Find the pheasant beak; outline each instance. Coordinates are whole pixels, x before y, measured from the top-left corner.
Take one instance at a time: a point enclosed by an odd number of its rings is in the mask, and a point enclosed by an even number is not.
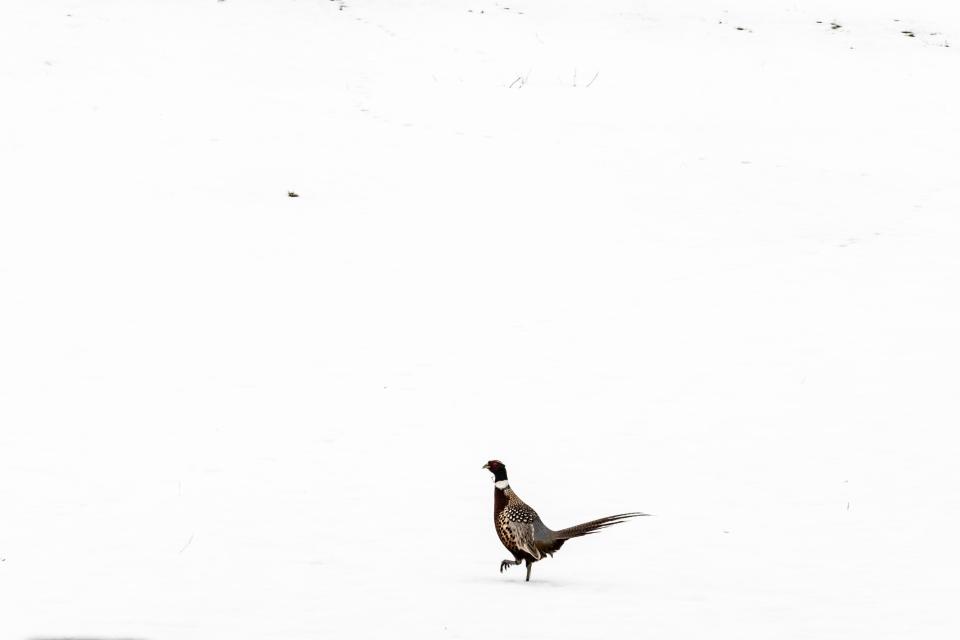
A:
[[[489,470],[489,463],[485,464],[484,464],[482,468],[485,469]]]

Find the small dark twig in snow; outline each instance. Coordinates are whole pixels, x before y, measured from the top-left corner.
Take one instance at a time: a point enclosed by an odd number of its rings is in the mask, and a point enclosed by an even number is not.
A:
[[[182,554],[190,545],[192,542],[194,538],[194,534],[191,534],[191,535],[187,541],[177,554]]]
[[[507,87],[512,88],[519,82],[519,88],[523,88],[527,81],[530,73],[530,69],[526,74],[527,75],[519,76]]]
[[[594,82],[597,78],[599,74],[599,70],[598,72],[596,72],[592,79],[586,84],[586,88],[589,88]]]

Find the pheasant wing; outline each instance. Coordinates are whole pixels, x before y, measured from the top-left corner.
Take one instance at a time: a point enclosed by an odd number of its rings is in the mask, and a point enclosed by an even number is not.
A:
[[[507,522],[507,526],[516,545],[519,549],[527,553],[538,561],[542,555],[535,542],[535,530],[533,522],[521,522],[511,520]]]

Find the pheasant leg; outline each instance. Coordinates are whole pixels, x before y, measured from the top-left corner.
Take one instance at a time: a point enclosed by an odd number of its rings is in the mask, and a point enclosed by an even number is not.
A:
[[[517,565],[521,564],[522,560],[502,560],[500,567],[500,571],[501,573],[512,565]]]

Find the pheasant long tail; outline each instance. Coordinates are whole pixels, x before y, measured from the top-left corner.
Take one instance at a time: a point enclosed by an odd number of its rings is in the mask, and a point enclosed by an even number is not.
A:
[[[651,515],[644,513],[634,512],[615,515],[602,518],[577,525],[554,532],[555,539],[562,540],[578,537],[594,533],[605,528],[625,521],[631,518]]]

